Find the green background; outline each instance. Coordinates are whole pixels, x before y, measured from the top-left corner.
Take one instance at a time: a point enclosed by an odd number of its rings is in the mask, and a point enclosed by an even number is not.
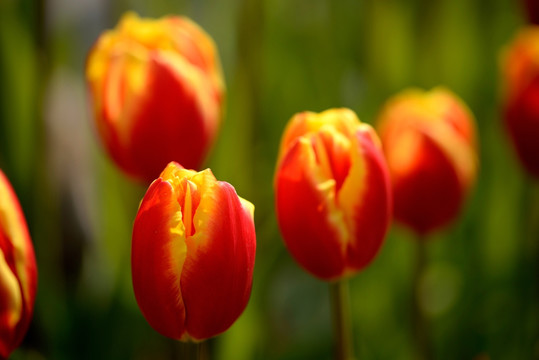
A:
[[[272,179],[279,140],[286,122],[295,112],[345,106],[354,110],[364,122],[373,123],[386,98],[411,85],[426,88],[444,84],[463,98],[477,118],[480,145],[480,176],[457,223],[432,237],[427,244],[428,265],[422,276],[422,306],[430,325],[430,336],[437,359],[539,359],[539,185],[523,173],[501,124],[500,52],[525,22],[519,1],[504,0],[382,1],[324,0],[138,1],[0,0],[0,166],[12,182],[26,214],[39,266],[39,287],[33,321],[22,347],[13,354],[12,359],[180,359],[189,349],[158,334],[147,324],[134,301],[130,273],[130,244],[132,223],[145,188],[130,181],[109,161],[96,136],[84,80],[84,61],[90,47],[103,30],[113,27],[123,12],[133,10],[144,16],[158,17],[168,14],[184,14],[197,22],[217,41],[227,85],[226,114],[220,135],[207,162],[218,179],[232,183],[240,195],[254,203],[258,245],[252,296],[246,311],[227,332],[209,342],[213,359],[332,359],[332,335],[327,284],[309,276],[292,261],[281,240],[274,213]],[[399,226],[393,226],[378,257],[370,266],[350,280],[354,346],[358,359],[414,359],[411,316],[412,281],[415,256],[414,236]]]

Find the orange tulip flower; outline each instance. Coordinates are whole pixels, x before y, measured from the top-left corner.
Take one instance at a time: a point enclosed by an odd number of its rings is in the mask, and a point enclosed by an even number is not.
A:
[[[352,274],[363,268],[374,258],[381,246],[389,224],[391,211],[390,180],[377,135],[369,125],[360,122],[354,112],[348,109],[332,109],[318,114],[309,112],[297,113],[287,125],[281,142],[275,178],[276,206],[278,220],[282,235],[288,249],[299,264],[312,274],[324,280],[336,280]]]
[[[529,26],[520,31],[507,50],[503,65],[504,78],[505,82],[504,115],[505,124],[515,149],[523,165],[532,176],[539,179],[539,54],[539,26]]]
[[[17,198],[9,182],[1,170],[0,173],[0,248],[1,252],[0,261],[0,358],[8,358],[11,352],[20,344],[26,333],[32,317],[37,287],[37,270],[33,247],[24,217]]]
[[[133,177],[150,183],[170,161],[176,161],[188,168],[199,168],[215,139],[220,123],[224,93],[224,85],[221,70],[214,43],[202,29],[185,17],[170,16],[156,20],[139,18],[133,13],[127,13],[121,20],[117,28],[103,33],[89,53],[86,66],[86,75],[93,104],[94,116],[99,134],[110,155],[120,168]]]
[[[476,177],[478,161],[475,146],[475,130],[473,116],[463,102],[446,89],[436,88],[429,92],[414,89],[406,90],[392,98],[387,102],[379,117],[379,131],[393,182],[394,196],[394,215],[397,220],[411,228],[419,235],[424,235],[451,222],[459,214],[466,196]]]
[[[172,161],[149,188],[142,201],[134,224],[132,246],[132,278],[135,295],[140,309],[151,326],[161,334],[174,339],[198,341],[215,336],[229,328],[244,310],[250,296],[256,244],[253,216],[254,208],[252,204],[238,196],[230,184],[217,180],[209,169],[199,172],[185,169]]]

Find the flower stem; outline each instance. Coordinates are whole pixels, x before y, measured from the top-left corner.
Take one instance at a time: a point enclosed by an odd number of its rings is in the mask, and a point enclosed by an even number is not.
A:
[[[531,344],[530,339],[537,339],[539,335],[539,326],[535,324],[532,328],[532,323],[537,324],[537,316],[530,318],[530,314],[536,313],[537,307],[539,303],[539,184],[535,179],[528,177],[524,185],[523,200],[524,205],[521,217],[523,221],[521,226],[523,230],[522,235],[523,240],[520,250],[521,251],[518,269],[514,275],[519,278],[520,285],[514,289],[519,291],[521,300],[519,304],[521,323],[524,324],[530,323],[528,327],[522,326],[523,329],[530,329],[519,333],[521,341],[518,346],[523,349],[530,348]],[[526,357],[525,353],[521,353],[521,357]]]
[[[205,360],[210,360],[210,352],[208,342],[208,340],[199,342],[187,341],[187,342],[172,340],[169,344],[173,345],[170,358],[175,359]]]
[[[332,313],[336,345],[336,360],[353,360],[353,351],[351,331],[350,301],[348,281],[344,279],[329,284],[330,288],[330,293],[332,308]]]
[[[416,254],[413,278],[412,301],[412,321],[414,342],[418,359],[425,360],[433,359],[432,351],[430,345],[428,323],[421,308],[421,277],[425,270],[427,261],[426,246],[426,242],[424,237],[418,237],[415,242]]]
[[[196,352],[195,350],[196,356],[196,360],[208,360],[209,358],[209,350],[208,346],[207,341],[202,341],[198,343],[196,343]]]

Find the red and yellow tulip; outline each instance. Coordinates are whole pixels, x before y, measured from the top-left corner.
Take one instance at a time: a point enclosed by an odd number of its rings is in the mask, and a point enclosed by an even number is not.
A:
[[[90,91],[97,128],[103,142],[113,160],[128,174],[143,181],[151,182],[170,161],[177,161],[187,168],[200,168],[216,136],[221,121],[224,86],[220,65],[215,46],[210,37],[197,25],[185,17],[170,16],[155,20],[138,18],[134,13],[126,13],[116,29],[104,32],[89,53],[86,66],[86,75]]]
[[[276,206],[278,221],[282,235],[288,249],[299,264],[312,274],[324,280],[336,280],[352,274],[363,268],[374,258],[381,246],[390,221],[391,211],[391,196],[389,175],[377,135],[369,125],[360,122],[354,112],[348,109],[332,109],[321,113],[304,112],[295,115],[287,125],[281,142],[275,178]]]
[[[397,220],[411,228],[420,235],[424,235],[451,222],[459,214],[466,196],[476,177],[478,163],[476,149],[475,128],[473,116],[464,103],[451,92],[443,88],[436,88],[427,92],[417,89],[406,90],[391,98],[386,104],[379,117],[378,128],[392,178],[394,194],[394,215]]]
[[[199,172],[185,169],[172,161],[149,187],[142,201],[134,224],[132,244],[132,278],[135,295],[140,309],[151,326],[161,334],[174,339],[199,341],[219,334],[228,329],[244,310],[250,296],[255,256],[256,242],[253,218],[254,208],[251,203],[239,197],[231,185],[217,180],[209,169]]]
[[[504,93],[504,122],[517,154],[527,171],[536,178],[539,178],[539,56],[539,26],[530,26],[521,30],[506,51],[503,64],[503,72],[505,84]]]
[[[16,196],[9,182],[1,170],[0,172],[0,287],[0,358],[8,358],[10,354],[20,343],[25,335],[32,317],[37,286],[37,270],[32,242],[30,238],[25,219]]]

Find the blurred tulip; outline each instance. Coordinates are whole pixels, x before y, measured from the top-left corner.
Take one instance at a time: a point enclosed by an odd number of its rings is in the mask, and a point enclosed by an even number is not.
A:
[[[184,169],[179,164],[171,162],[149,188],[143,199],[134,223],[132,249],[132,276],[135,295],[140,308],[150,325],[160,333],[173,339],[198,341],[215,336],[229,328],[246,307],[250,295],[255,256],[256,242],[253,218],[254,206],[249,202],[239,197],[231,185],[217,180],[209,169],[199,172]]]
[[[405,90],[388,101],[380,114],[378,123],[380,135],[393,182],[394,198],[394,215],[396,219],[411,228],[419,235],[424,235],[448,224],[458,216],[471,185],[475,182],[478,163],[475,142],[475,126],[472,114],[462,101],[454,94],[444,88],[436,88],[429,92],[424,92],[418,89]]]
[[[539,179],[539,47],[539,25],[522,29],[507,50],[503,64],[503,68],[505,84],[504,93],[504,121],[514,147],[522,163],[530,174]]]
[[[33,247],[28,231],[25,219],[16,196],[9,182],[1,170],[0,172],[0,295],[0,358],[7,358],[10,354],[21,342],[25,335],[32,317],[37,285],[37,270]]]
[[[281,142],[275,178],[276,207],[279,224],[284,241],[297,262],[313,275],[325,280],[336,280],[355,273],[367,265],[376,255],[382,244],[390,221],[391,209],[390,181],[385,160],[381,151],[378,137],[370,126],[360,122],[354,112],[348,109],[331,109],[319,114],[308,112],[296,114],[287,125]]]
[[[220,123],[224,93],[224,86],[221,70],[214,43],[203,30],[187,18],[171,16],[156,20],[138,18],[134,13],[127,13],[121,20],[117,28],[102,34],[90,52],[86,66],[86,75],[90,90],[97,129],[111,157],[127,174],[144,181],[151,182],[170,161],[177,161],[187,168],[199,168],[215,139]]]

